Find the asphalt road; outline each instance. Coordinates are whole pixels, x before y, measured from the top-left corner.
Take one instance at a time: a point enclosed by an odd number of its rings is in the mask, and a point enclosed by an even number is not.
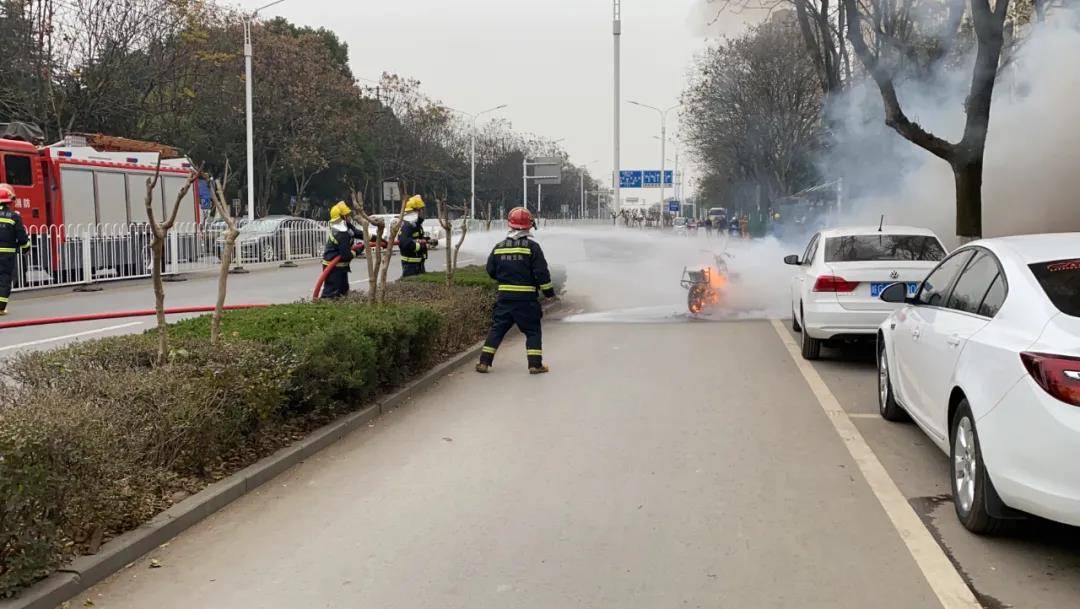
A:
[[[649,240],[610,231],[542,233],[548,258],[568,266],[568,294],[561,313],[546,320],[545,349],[553,374],[533,378],[525,373],[522,341],[516,336],[501,348],[494,373],[482,377],[463,367],[418,398],[249,495],[78,598],[102,607],[335,607],[730,607],[734,608],[829,607],[922,608],[975,606],[1042,609],[1076,607],[1080,598],[1080,530],[1041,521],[1028,521],[1002,537],[971,536],[958,525],[949,502],[948,459],[912,424],[888,423],[877,416],[873,353],[825,350],[826,360],[807,365],[790,352],[791,331],[773,321],[784,282],[767,264],[783,247],[730,245],[733,271],[744,278],[733,285],[730,306],[705,321],[682,314],[677,276],[703,242]],[[308,290],[311,270],[291,270]]]

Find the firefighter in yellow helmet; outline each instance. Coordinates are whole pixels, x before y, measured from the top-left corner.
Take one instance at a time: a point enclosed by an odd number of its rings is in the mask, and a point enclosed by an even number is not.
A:
[[[0,316],[7,315],[7,307],[12,287],[13,277],[16,270],[17,255],[29,248],[29,240],[23,223],[20,214],[13,209],[16,198],[15,190],[8,184],[0,182]]]
[[[354,240],[358,235],[358,231],[349,222],[352,212],[348,205],[341,200],[330,209],[330,230],[323,257],[323,267],[329,266],[330,262],[335,258],[339,258],[338,263],[325,279],[321,296],[323,298],[334,298],[346,295],[349,290],[349,281],[350,263],[354,256],[353,251]]]
[[[422,225],[424,220],[425,204],[420,195],[415,195],[406,201],[402,225],[399,233],[398,240],[402,269],[402,276],[406,277],[426,273],[425,264],[428,253],[427,236],[424,232]]]

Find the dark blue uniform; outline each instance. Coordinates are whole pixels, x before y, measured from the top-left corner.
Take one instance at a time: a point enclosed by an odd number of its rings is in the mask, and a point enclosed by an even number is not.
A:
[[[354,228],[346,224],[345,230],[335,229],[332,224],[323,256],[323,266],[326,267],[335,257],[340,257],[339,262],[326,278],[323,285],[321,298],[332,298],[346,295],[349,291],[349,280],[350,264],[354,256],[352,249],[355,235]]]
[[[29,247],[29,240],[23,223],[20,214],[10,209],[4,204],[0,204],[0,311],[6,311],[12,287],[18,254]]]
[[[425,263],[427,256],[427,246],[425,242],[426,237],[422,228],[423,219],[419,219],[415,222],[403,221],[398,239],[402,268],[402,276],[406,277],[426,273]]]
[[[507,239],[497,244],[487,260],[486,271],[498,284],[498,299],[494,308],[492,326],[484,345],[480,360],[482,364],[491,365],[497,350],[507,332],[516,325],[526,337],[527,360],[530,368],[539,368],[543,363],[541,325],[542,311],[539,301],[539,292],[549,298],[555,295],[548,266],[541,247],[537,243],[526,237],[514,239]]]

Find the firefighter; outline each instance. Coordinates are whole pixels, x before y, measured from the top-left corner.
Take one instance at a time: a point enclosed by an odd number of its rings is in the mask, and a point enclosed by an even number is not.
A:
[[[8,184],[0,182],[0,316],[7,315],[7,308],[13,281],[13,276],[16,270],[17,255],[29,248],[30,244],[20,214],[13,209],[16,199],[15,190]]]
[[[345,202],[340,201],[330,209],[330,231],[323,257],[323,267],[329,266],[331,260],[340,256],[340,260],[324,281],[321,298],[331,298],[345,296],[349,290],[349,281],[350,263],[354,256],[353,251],[353,244],[357,231],[348,221],[352,211]]]
[[[402,276],[406,277],[426,273],[425,264],[428,251],[427,238],[423,230],[424,213],[425,203],[420,195],[415,195],[406,202],[403,220],[398,239],[402,270]]]
[[[554,298],[555,294],[547,263],[540,245],[531,239],[530,230],[535,225],[531,214],[525,207],[518,207],[510,211],[508,221],[511,230],[507,238],[496,245],[488,259],[486,268],[488,275],[498,283],[498,298],[494,308],[492,326],[483,347],[479,362],[476,366],[476,372],[486,373],[493,364],[494,356],[506,333],[516,325],[526,338],[526,350],[529,373],[534,374],[548,373],[549,369],[543,362],[541,325],[542,311],[538,292],[549,298]]]

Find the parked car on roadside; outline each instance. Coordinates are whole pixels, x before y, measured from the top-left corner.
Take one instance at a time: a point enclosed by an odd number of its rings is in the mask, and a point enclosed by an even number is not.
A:
[[[953,501],[957,515],[965,527],[976,533],[991,533],[1020,511],[1073,525],[1080,525],[1080,233],[1020,236],[985,240],[963,246],[939,264],[913,296],[902,286],[889,286],[880,297],[888,303],[901,305],[882,325],[878,334],[879,402],[881,415],[888,420],[913,419],[938,447],[950,455]]]
[[[283,215],[272,215],[260,218],[239,228],[236,242],[237,252],[242,262],[269,262],[285,259],[287,250],[291,257],[302,258],[321,256],[324,250],[328,232],[325,226],[315,221],[305,218]],[[217,241],[218,253],[224,244],[224,237],[219,237]]]
[[[423,224],[423,229],[428,238],[428,243],[429,249],[435,249],[444,238],[444,231],[437,220],[428,218]],[[398,214],[375,214],[370,216],[373,219],[378,219],[387,223],[387,226],[392,226],[398,221]]]
[[[802,332],[801,349],[804,359],[818,359],[823,342],[840,342],[857,338],[872,338],[881,323],[896,306],[881,301],[878,296],[885,287],[895,282],[904,282],[912,295],[927,273],[945,256],[946,251],[937,236],[929,229],[897,226],[839,228],[820,231],[812,236],[802,256],[790,255],[783,259],[786,264],[799,268],[792,278],[790,292],[793,330]]]

